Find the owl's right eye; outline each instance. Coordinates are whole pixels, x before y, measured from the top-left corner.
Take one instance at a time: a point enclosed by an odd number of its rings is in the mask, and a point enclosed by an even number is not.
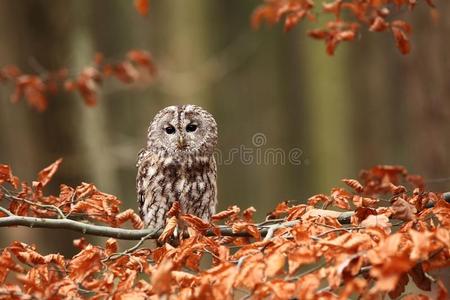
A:
[[[169,126],[165,128],[166,133],[169,134],[174,134],[176,130],[173,126]]]

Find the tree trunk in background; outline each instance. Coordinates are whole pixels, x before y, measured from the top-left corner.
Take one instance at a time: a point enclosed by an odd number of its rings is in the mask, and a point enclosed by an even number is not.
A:
[[[282,190],[291,199],[304,203],[310,195],[308,189],[315,183],[310,175],[311,169],[310,161],[312,153],[312,149],[309,144],[310,137],[313,133],[313,129],[307,125],[309,120],[307,85],[309,76],[304,71],[305,60],[304,62],[305,43],[303,28],[297,28],[288,34],[283,34],[285,40],[282,44],[280,56],[282,59],[281,72],[283,76],[282,80],[283,92],[278,102],[281,108],[284,122],[280,124],[282,138],[284,142],[284,148],[288,159],[285,168],[283,182],[280,183]],[[300,160],[300,164],[295,164],[289,161],[289,152],[295,148],[301,150]]]
[[[415,129],[408,131],[408,148],[411,155],[411,163],[415,171],[424,175],[428,178],[450,177],[450,158],[449,154],[450,144],[450,107],[449,103],[450,99],[450,40],[450,21],[448,17],[450,13],[450,5],[447,0],[438,3],[438,12],[440,16],[435,24],[426,9],[417,19],[413,36],[413,49],[410,59],[404,61],[404,86],[402,90],[408,115],[407,126],[411,126]],[[445,181],[430,183],[429,188],[435,190],[450,191],[450,179]]]
[[[180,104],[195,103],[208,109],[210,103],[209,77],[215,75],[209,73],[210,68],[208,59],[212,54],[210,43],[212,38],[211,33],[210,14],[214,3],[210,1],[173,1],[168,0],[159,6],[164,16],[160,21],[159,27],[164,33],[165,39],[158,41],[164,45],[165,51],[159,59],[159,65],[161,66],[160,83],[165,93],[165,101],[174,104]]]
[[[1,162],[10,164],[17,175],[28,182],[35,178],[38,171],[63,155],[75,155],[79,153],[76,139],[68,139],[78,124],[78,114],[72,96],[62,93],[50,98],[49,108],[43,113],[38,113],[26,106],[24,99],[21,104],[11,105],[7,99],[2,99],[1,124],[2,132],[0,142],[8,151],[2,152]],[[8,46],[1,49],[2,64],[15,64],[25,72],[38,73],[55,70],[68,65],[70,60],[69,54],[71,33],[74,26],[67,12],[71,11],[66,2],[52,1],[50,6],[49,1],[1,1],[0,12],[2,21],[0,43]],[[71,244],[74,234],[61,231],[52,232],[39,230],[29,230],[21,228],[12,228],[2,233],[0,248],[14,240],[37,243],[44,252],[54,248],[63,251],[71,249]],[[83,160],[77,161],[72,160],[59,171],[54,181],[72,184],[80,182],[79,170],[83,170]],[[46,189],[50,193],[58,192],[58,184],[53,183]],[[11,90],[1,93],[4,98],[9,98]],[[46,239],[47,234],[58,237],[53,239]]]
[[[404,147],[398,147],[397,142],[401,140],[404,133],[403,125],[405,116],[401,108],[403,104],[395,87],[398,85],[398,79],[402,72],[399,66],[398,58],[401,55],[396,48],[392,37],[388,32],[379,34],[367,34],[359,41],[353,44],[351,50],[351,63],[347,66],[349,75],[348,80],[351,84],[352,98],[351,132],[354,139],[352,145],[355,168],[353,171],[354,177],[360,169],[369,168],[376,164],[405,164],[409,163],[404,155]],[[386,52],[392,54],[386,56]],[[380,49],[387,49],[381,52]]]
[[[307,126],[311,133],[308,141],[311,148],[310,173],[315,180],[312,188],[318,193],[325,193],[332,187],[337,185],[340,179],[346,176],[353,176],[353,158],[358,150],[353,147],[354,141],[348,133],[351,132],[351,123],[353,112],[351,99],[351,84],[349,80],[350,70],[346,67],[351,65],[348,49],[349,45],[340,45],[333,57],[328,56],[325,52],[325,47],[322,42],[310,40],[304,45],[303,68],[306,93],[308,100]]]

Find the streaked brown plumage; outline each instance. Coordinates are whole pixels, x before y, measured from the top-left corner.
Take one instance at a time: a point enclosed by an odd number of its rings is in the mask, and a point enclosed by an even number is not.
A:
[[[182,213],[193,214],[207,221],[215,211],[217,201],[217,189],[216,182],[217,172],[216,163],[213,155],[217,140],[217,125],[212,115],[200,107],[193,105],[180,105],[178,106],[170,106],[160,111],[155,117],[148,130],[147,146],[139,154],[137,164],[138,172],[136,181],[139,207],[140,214],[146,226],[158,229],[165,225],[166,214],[174,201],[179,201]]]

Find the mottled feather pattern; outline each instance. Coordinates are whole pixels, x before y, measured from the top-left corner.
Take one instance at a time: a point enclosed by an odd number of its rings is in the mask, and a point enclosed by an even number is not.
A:
[[[213,116],[200,107],[192,105],[171,106],[164,109],[156,115],[148,130],[147,147],[138,154],[137,194],[140,214],[147,227],[161,228],[165,225],[166,215],[174,201],[179,201],[182,213],[193,214],[207,221],[214,214],[217,201],[217,166],[213,155],[217,140],[217,126]],[[173,126],[172,131],[166,129]]]

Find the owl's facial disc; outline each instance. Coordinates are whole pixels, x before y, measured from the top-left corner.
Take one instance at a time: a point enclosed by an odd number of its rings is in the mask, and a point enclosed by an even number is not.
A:
[[[164,109],[158,113],[149,129],[149,137],[148,146],[158,151],[164,151],[171,154],[188,155],[209,154],[213,153],[217,140],[217,126],[215,120],[208,112],[197,106],[193,105],[185,105],[183,106],[171,106]]]

